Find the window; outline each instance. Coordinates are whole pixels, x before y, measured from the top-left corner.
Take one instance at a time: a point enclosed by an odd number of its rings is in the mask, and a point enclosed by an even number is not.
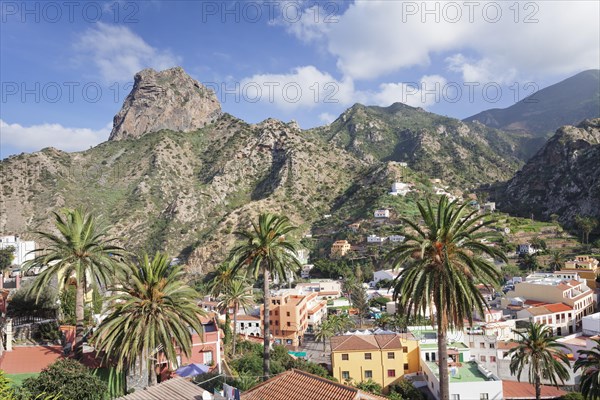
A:
[[[373,376],[372,371],[370,370],[365,370],[364,375],[365,379],[371,379]]]
[[[286,312],[286,314],[289,318],[290,316],[290,312],[288,312],[290,311]]]
[[[451,400],[460,400],[460,395],[456,394],[452,394],[451,396]]]
[[[390,359],[395,359],[395,353],[393,352],[388,352],[387,354],[387,358]]]
[[[430,361],[430,354],[428,351],[426,354],[425,352],[426,360],[426,361]]]
[[[349,354],[342,354],[342,360],[349,360]]]
[[[404,363],[403,368],[404,366],[404,370],[408,370],[409,368],[409,364],[408,363]]]
[[[342,371],[342,379],[347,380],[351,379],[350,378],[349,371]]]
[[[485,343],[481,342],[483,343],[480,343],[480,347],[481,349],[485,349]]]
[[[291,325],[291,323],[289,322],[287,322],[287,326],[290,327]]]
[[[395,369],[391,369],[387,370],[387,376],[390,377],[394,377],[396,376],[396,372]]]
[[[495,349],[495,343],[490,343],[489,346],[490,349]]]
[[[484,355],[480,356],[480,361],[482,362],[486,362],[486,356],[482,356]]]
[[[491,362],[495,363],[496,361],[496,357],[494,356],[490,356],[490,362]]]
[[[371,353],[364,353],[364,359],[367,360],[371,360],[372,358],[372,357]]]
[[[405,345],[402,349],[402,350],[404,353],[408,353],[408,349]]]
[[[205,364],[209,364],[213,362],[213,355],[211,351],[204,351],[206,352],[202,352],[203,356],[203,363]]]
[[[489,400],[489,396],[488,393],[481,393],[480,396],[480,400]]]

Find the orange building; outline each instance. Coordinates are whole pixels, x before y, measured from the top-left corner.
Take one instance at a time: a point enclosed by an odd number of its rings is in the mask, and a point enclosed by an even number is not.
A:
[[[351,249],[351,247],[350,243],[346,240],[339,240],[335,242],[334,242],[331,248],[331,252],[330,254],[331,258],[337,258],[345,256]]]
[[[299,346],[302,342],[303,337],[309,325],[309,319],[314,313],[309,313],[316,308],[319,309],[321,300],[318,300],[318,293],[316,292],[305,294],[284,290],[271,298],[270,311],[269,309],[271,334],[275,344],[287,345],[295,347]],[[261,309],[261,321],[264,317],[264,305]]]

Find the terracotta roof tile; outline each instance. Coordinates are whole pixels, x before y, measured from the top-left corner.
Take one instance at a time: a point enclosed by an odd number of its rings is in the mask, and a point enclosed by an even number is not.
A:
[[[508,350],[514,348],[518,346],[518,343],[509,341],[499,341],[497,344],[497,348],[501,350]]]
[[[149,387],[143,390],[138,390],[131,394],[119,398],[116,400],[163,400],[167,399],[172,400],[183,400],[204,399],[203,395],[206,391],[193,383],[180,377],[175,377],[177,378],[170,379],[155,386]]]
[[[331,351],[360,351],[369,350],[392,349],[401,349],[402,347],[401,338],[408,339],[408,337],[404,337],[398,334],[384,334],[380,335],[347,335],[335,336],[330,339],[331,345]]]
[[[563,303],[553,303],[555,304],[550,304],[545,306],[546,309],[553,313],[569,311],[572,311],[573,309],[572,307],[567,305]]]
[[[326,379],[303,371],[293,369],[282,373],[260,384],[252,389],[241,394],[241,400],[385,400],[385,398],[361,391],[356,388],[333,382]]]
[[[524,382],[510,381],[502,380],[504,399],[508,400],[527,399],[535,399],[535,389],[534,385]],[[542,385],[541,399],[555,399],[567,393],[552,386]]]

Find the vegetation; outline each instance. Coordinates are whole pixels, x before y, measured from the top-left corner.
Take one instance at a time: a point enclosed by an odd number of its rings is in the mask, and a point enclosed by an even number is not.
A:
[[[477,211],[465,213],[466,203],[459,207],[456,202],[449,203],[447,197],[441,196],[435,211],[428,199],[425,204],[418,204],[424,228],[407,219],[402,219],[402,223],[410,227],[414,233],[406,233],[406,241],[392,250],[387,257],[394,269],[403,267],[394,289],[394,299],[398,301],[399,308],[408,316],[423,315],[432,303],[435,307],[439,355],[440,399],[445,400],[449,398],[447,339],[447,330],[454,328],[462,329],[466,321],[472,323],[474,309],[483,314],[487,304],[476,285],[480,283],[490,286],[499,286],[500,275],[493,264],[481,256],[488,256],[506,261],[506,256],[499,249],[485,245],[479,241],[485,238],[494,239],[491,233],[480,230],[494,222],[483,215],[476,215]]]
[[[353,308],[357,311],[357,314],[359,318],[359,325],[361,329],[364,323],[364,319],[369,316],[369,303],[367,293],[365,289],[362,284],[355,284],[351,290],[350,297]]]
[[[579,229],[582,235],[582,243],[589,244],[589,236],[592,231],[598,226],[598,220],[592,217],[586,216],[581,216],[579,215],[575,217],[575,224]]]
[[[63,284],[72,283],[76,284],[76,331],[75,348],[77,356],[81,356],[84,328],[84,299],[86,288],[93,283],[107,284],[115,273],[118,262],[117,258],[125,253],[123,249],[114,244],[115,239],[107,237],[106,231],[98,225],[96,218],[79,209],[64,209],[62,215],[54,213],[56,229],[60,232],[58,236],[52,233],[37,232],[41,240],[50,244],[34,251],[38,254],[34,259],[25,264],[25,269],[37,267],[43,269],[34,282],[31,288],[32,292],[37,294],[38,299],[54,277],[61,280]]]
[[[264,307],[263,331],[264,343],[263,366],[263,380],[267,380],[270,372],[270,329],[269,325],[270,293],[269,287],[271,274],[276,276],[283,282],[290,273],[294,273],[301,267],[295,253],[299,245],[288,236],[297,228],[290,224],[287,217],[278,216],[270,214],[261,214],[257,223],[252,221],[252,230],[236,232],[244,240],[231,250],[231,259],[235,260],[234,271],[245,269],[256,279],[262,273],[264,281],[263,285]]]
[[[585,400],[595,400],[600,399],[600,339],[594,339],[596,344],[591,350],[583,350],[579,352],[580,358],[574,363],[574,371],[582,370],[582,375],[579,386]]]
[[[153,356],[159,351],[163,352],[168,360],[176,360],[178,348],[183,356],[190,357],[192,348],[192,335],[190,329],[200,334],[203,329],[199,318],[202,311],[197,305],[198,297],[196,291],[185,283],[183,266],[170,266],[169,257],[158,252],[151,260],[146,253],[139,258],[139,263],[128,263],[124,268],[124,273],[112,289],[114,295],[109,298],[108,315],[95,332],[94,341],[99,352],[105,352],[107,358],[116,363],[118,371],[132,370],[137,364],[149,374],[149,384],[154,385],[157,380],[153,365]]]
[[[371,393],[380,395],[382,392],[382,386],[379,384],[370,379],[369,379],[365,381],[361,381],[360,383],[356,384],[356,387],[361,390]]]
[[[230,285],[221,292],[220,301],[218,306],[220,310],[224,310],[226,314],[229,314],[229,307],[233,308],[233,327],[232,348],[232,352],[234,355],[236,351],[237,321],[237,315],[241,307],[246,310],[254,303],[253,300],[252,287],[244,280],[235,280],[230,283]]]
[[[424,395],[408,381],[405,379],[400,379],[398,382],[390,386],[390,399],[399,400],[425,400]],[[394,395],[398,395],[395,398]]]
[[[12,245],[2,249],[0,249],[0,273],[6,274],[14,259],[14,253],[15,249]]]
[[[48,287],[43,288],[37,295],[32,294],[30,290],[30,284],[26,284],[14,292],[8,304],[7,315],[13,318],[22,317],[29,317],[56,318],[57,307],[56,302],[56,293],[52,288]]]
[[[59,360],[43,370],[38,376],[26,379],[18,390],[19,399],[40,399],[54,396],[54,398],[62,400],[103,400],[107,392],[107,386],[86,367],[77,361],[68,358]]]
[[[11,384],[11,382],[5,375],[3,370],[0,370],[0,398],[6,400],[15,400],[15,395],[14,390]]]
[[[516,374],[519,381],[520,381],[523,370],[528,370],[528,376],[529,382],[535,386],[536,396],[536,400],[541,399],[541,391],[542,379],[550,381],[553,385],[558,386],[559,382],[564,385],[564,381],[569,379],[569,373],[568,368],[570,363],[566,354],[569,352],[568,347],[562,344],[557,341],[558,337],[552,336],[552,328],[538,323],[530,323],[527,328],[527,332],[521,332],[515,331],[519,338],[517,341],[518,346],[510,350],[507,354],[511,357],[510,366],[511,374]]]

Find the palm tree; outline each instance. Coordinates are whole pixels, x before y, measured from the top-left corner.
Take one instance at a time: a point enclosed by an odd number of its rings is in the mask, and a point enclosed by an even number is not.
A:
[[[108,317],[104,319],[94,334],[94,338],[97,350],[105,353],[107,358],[115,362],[119,371],[129,370],[139,363],[141,370],[147,368],[150,385],[156,384],[156,378],[153,361],[159,352],[163,353],[169,362],[176,363],[178,348],[184,356],[190,357],[192,349],[192,332],[202,333],[201,317],[203,312],[197,305],[198,293],[184,281],[185,273],[182,266],[171,266],[167,256],[158,252],[151,260],[146,253],[139,258],[139,264],[131,263],[127,264],[117,284],[112,288],[113,294],[109,300]]]
[[[455,202],[449,203],[447,197],[443,196],[439,201],[436,212],[432,207],[428,199],[425,204],[417,203],[424,224],[424,228],[407,219],[401,218],[402,222],[415,232],[405,233],[406,241],[390,251],[386,258],[394,268],[405,267],[396,279],[393,296],[408,319],[423,314],[428,309],[435,312],[439,358],[440,396],[441,400],[447,400],[449,396],[447,337],[447,331],[454,328],[463,329],[466,320],[472,323],[474,309],[483,314],[487,305],[484,298],[475,285],[481,283],[487,286],[499,286],[500,274],[492,262],[481,256],[486,256],[507,260],[500,248],[484,245],[482,238],[493,238],[490,233],[480,229],[494,222],[488,215],[476,215],[477,210],[465,215],[466,203],[460,206]]]
[[[384,330],[389,326],[393,324],[393,320],[390,314],[386,313],[382,313],[378,319],[376,321],[376,326]]]
[[[563,255],[558,251],[553,251],[551,254],[549,265],[552,271],[556,271],[560,270],[563,264]]]
[[[269,290],[270,280],[270,275],[275,275],[282,280],[286,278],[289,272],[294,272],[301,267],[296,254],[298,244],[286,236],[297,228],[290,224],[289,218],[270,214],[260,214],[258,223],[252,222],[252,229],[248,231],[235,232],[243,238],[242,243],[233,248],[231,252],[231,259],[235,260],[234,271],[245,269],[253,274],[256,280],[261,272],[263,276],[264,314],[263,322],[264,348],[263,371],[263,380],[267,380],[270,373],[270,339],[269,312],[271,299]]]
[[[323,351],[326,352],[326,346],[327,342],[335,333],[335,329],[333,325],[332,320],[327,319],[318,326],[315,331],[315,342],[323,342]]]
[[[235,354],[236,350],[237,322],[237,317],[240,307],[246,310],[254,303],[252,288],[245,280],[233,280],[230,284],[222,293],[220,297],[220,301],[218,305],[219,309],[224,310],[226,314],[231,306],[234,311],[233,322],[232,354]]]
[[[537,323],[530,323],[527,328],[526,332],[514,332],[519,336],[518,345],[509,351],[507,355],[511,356],[510,367],[511,374],[516,374],[519,381],[524,368],[528,367],[529,382],[535,385],[536,400],[541,399],[541,391],[542,379],[550,381],[553,385],[558,386],[558,379],[563,385],[565,380],[568,380],[570,375],[567,368],[570,364],[567,355],[569,348],[557,341],[557,337],[552,335],[552,329],[548,326]]]
[[[237,280],[241,278],[239,271],[233,271],[235,264],[234,260],[228,260],[230,261],[221,264],[211,273],[212,277],[208,286],[209,292],[212,297],[217,298],[229,288],[233,281]]]
[[[574,370],[575,372],[582,368],[582,376],[580,382],[580,389],[586,400],[596,400],[600,399],[600,339],[594,339],[596,345],[590,350],[585,350],[579,351],[580,357],[574,364]]]
[[[24,269],[39,268],[45,268],[37,277],[30,289],[32,293],[37,293],[37,301],[45,289],[55,277],[66,283],[74,279],[76,287],[76,327],[75,350],[77,357],[81,357],[84,327],[84,313],[85,291],[89,284],[96,283],[107,286],[120,263],[119,259],[125,255],[125,251],[114,244],[115,239],[107,237],[106,231],[98,225],[95,217],[79,209],[65,209],[61,214],[54,212],[55,225],[60,235],[44,232],[35,232],[47,246],[34,250],[35,258],[25,263]]]

